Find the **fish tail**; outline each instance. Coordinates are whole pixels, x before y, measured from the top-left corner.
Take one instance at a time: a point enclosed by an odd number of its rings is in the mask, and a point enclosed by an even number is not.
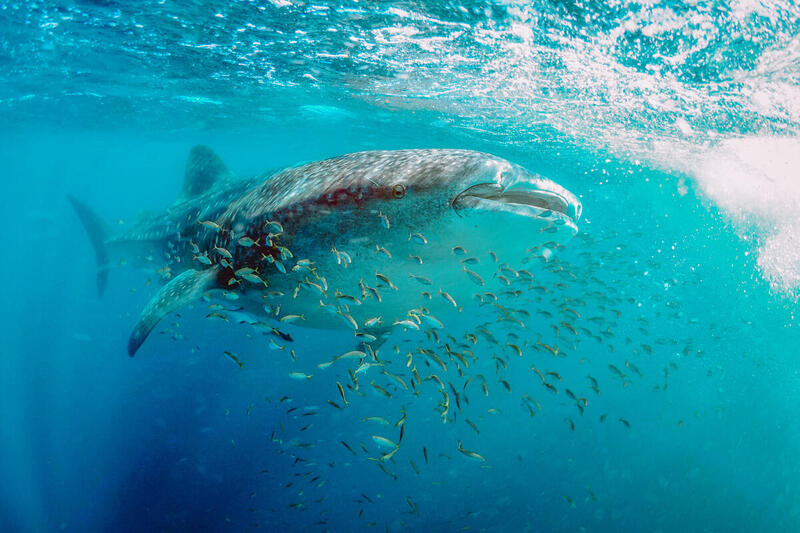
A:
[[[107,284],[108,272],[108,252],[106,248],[105,243],[108,233],[107,227],[101,218],[90,208],[85,204],[81,202],[71,195],[66,195],[69,200],[88,235],[94,249],[98,268],[96,281],[97,285],[98,295],[102,295]]]

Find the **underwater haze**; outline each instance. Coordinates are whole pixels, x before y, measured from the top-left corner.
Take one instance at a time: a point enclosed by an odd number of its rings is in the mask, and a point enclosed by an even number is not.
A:
[[[0,376],[0,531],[185,531],[800,532],[800,326],[800,8],[795,1],[480,1],[72,1],[0,1],[0,211],[4,252]],[[358,223],[337,225],[346,238],[331,245],[326,232],[304,257],[279,246],[295,226],[265,222],[270,234],[250,234],[220,215],[194,219],[140,255],[125,251],[99,262],[108,284],[98,295],[98,249],[132,237],[206,196],[186,197],[194,173],[190,152],[199,145],[226,169],[211,186],[280,179],[279,169],[365,150],[460,149],[492,154],[547,179],[578,197],[582,210],[530,208],[537,230],[518,229],[497,210],[445,243],[426,208],[356,210]],[[127,344],[141,315],[182,272],[212,273],[227,286],[200,287],[186,306],[168,308],[133,358]],[[256,316],[237,307],[263,281],[263,305]],[[455,265],[445,276],[419,270],[435,255]],[[422,192],[394,186],[395,201],[408,204]],[[260,266],[243,271],[243,257],[261,250]],[[313,236],[319,220],[299,217],[295,224]],[[340,327],[317,329],[327,308]],[[398,171],[363,173],[391,184]],[[516,245],[526,248],[524,257],[496,257]],[[283,310],[312,293],[301,312]],[[105,243],[92,241],[92,227],[103,228]],[[480,193],[475,205],[490,205],[493,193]],[[298,281],[278,297],[282,279]],[[452,224],[464,222],[453,201]],[[369,307],[379,322],[358,315]]]

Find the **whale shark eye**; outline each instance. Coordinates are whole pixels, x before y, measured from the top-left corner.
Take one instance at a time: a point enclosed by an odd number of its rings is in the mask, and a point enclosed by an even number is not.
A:
[[[406,193],[406,189],[405,185],[401,184],[395,184],[392,189],[392,191],[393,197],[399,199],[404,197]]]

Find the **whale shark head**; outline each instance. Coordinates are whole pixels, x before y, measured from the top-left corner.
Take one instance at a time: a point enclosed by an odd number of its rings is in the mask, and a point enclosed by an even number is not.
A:
[[[389,223],[405,230],[389,232],[395,238],[406,238],[412,233],[439,235],[440,245],[454,245],[458,240],[475,244],[482,240],[508,244],[512,241],[530,246],[535,245],[534,233],[546,236],[556,233],[575,235],[582,210],[581,203],[572,193],[553,181],[531,172],[521,166],[489,154],[466,150],[402,150],[351,154],[297,169],[300,179],[292,180],[295,191],[299,189],[310,195],[314,209],[300,209],[304,217],[315,211],[348,219],[346,223],[339,222],[337,227],[350,234],[369,232],[369,225],[376,221],[376,213],[388,219]],[[361,227],[364,218],[368,227]]]
[[[575,195],[557,183],[534,173],[521,166],[492,155],[478,152],[455,150],[432,150],[427,153],[416,153],[417,164],[407,165],[408,171],[381,174],[389,183],[381,183],[383,189],[391,188],[391,198],[384,192],[371,208],[384,213],[410,233],[419,233],[439,247],[439,251],[450,253],[453,247],[460,246],[476,253],[487,250],[503,251],[505,260],[515,262],[528,250],[549,241],[565,241],[575,235],[582,211],[582,204]]]
[[[379,153],[392,155],[392,160],[373,166],[378,172],[365,173],[363,185],[367,186],[367,196],[380,201],[391,200],[399,206],[400,215],[408,216],[415,212],[428,220],[447,215],[469,216],[482,211],[513,214],[522,218],[551,219],[575,228],[581,214],[581,203],[574,195],[558,184],[531,172],[521,166],[489,154],[464,150],[411,150],[407,151]]]

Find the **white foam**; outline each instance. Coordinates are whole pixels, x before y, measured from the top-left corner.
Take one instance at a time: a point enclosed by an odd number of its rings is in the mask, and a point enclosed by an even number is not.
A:
[[[800,138],[760,136],[725,140],[700,157],[692,172],[701,190],[726,213],[743,233],[755,228],[761,236],[757,263],[775,290],[800,294]]]

